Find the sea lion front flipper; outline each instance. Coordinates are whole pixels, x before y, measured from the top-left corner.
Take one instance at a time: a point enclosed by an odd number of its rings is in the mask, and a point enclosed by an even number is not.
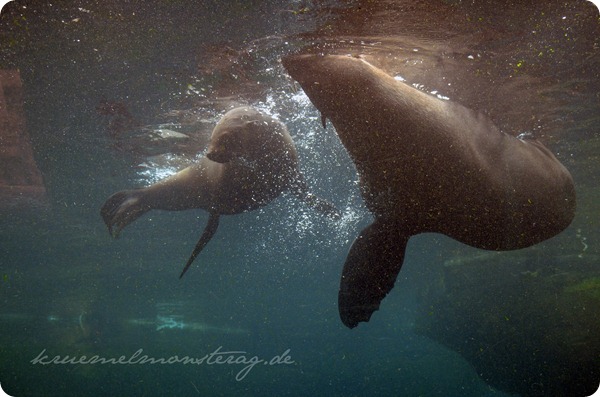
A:
[[[119,191],[108,198],[103,205],[100,212],[103,219],[108,228],[109,232],[113,238],[117,238],[122,230],[124,228],[145,213],[150,210],[149,206],[143,204],[142,199],[141,189]]]
[[[218,227],[219,223],[220,214],[216,213],[210,213],[209,219],[207,224],[189,259],[188,260],[179,277],[181,279],[186,272],[189,268],[197,256],[211,239],[215,233]]]
[[[341,215],[338,209],[331,203],[327,200],[317,196],[310,191],[306,182],[302,174],[298,173],[298,174],[289,189],[292,194],[305,203],[319,212],[335,220],[341,219]]]
[[[393,287],[403,262],[405,249],[410,236],[403,236],[397,224],[376,219],[373,223],[363,230],[354,242],[346,259],[341,279],[338,300],[340,318],[347,327],[354,328],[361,322],[368,322],[374,311],[379,309],[380,303]]]

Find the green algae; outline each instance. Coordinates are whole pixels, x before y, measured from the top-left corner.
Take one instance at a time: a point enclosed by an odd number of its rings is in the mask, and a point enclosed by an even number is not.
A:
[[[570,285],[565,288],[565,292],[570,293],[580,293],[592,299],[600,301],[600,277],[590,277],[592,278],[587,278],[580,282],[574,285]]]

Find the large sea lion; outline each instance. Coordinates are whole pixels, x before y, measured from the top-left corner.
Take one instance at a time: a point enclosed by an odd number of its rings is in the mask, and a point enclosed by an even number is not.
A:
[[[196,163],[165,179],[145,188],[117,192],[108,199],[101,208],[101,215],[113,237],[117,237],[122,229],[148,211],[154,209],[175,211],[200,208],[210,212],[209,221],[192,254],[181,273],[181,278],[196,257],[217,231],[220,215],[236,214],[256,209],[265,205],[287,190],[318,211],[334,218],[340,217],[337,209],[327,201],[311,193],[298,166],[298,158],[292,138],[283,123],[250,107],[238,107],[226,113],[214,128],[206,155]]]
[[[441,233],[473,247],[490,250],[511,250],[527,247],[555,236],[571,223],[575,209],[575,190],[570,174],[548,149],[535,139],[519,139],[502,132],[485,116],[450,101],[443,101],[400,82],[362,59],[345,56],[295,55],[283,59],[283,65],[294,79],[298,81],[323,118],[331,120],[341,141],[357,167],[363,199],[375,218],[373,223],[362,231],[352,245],[344,266],[339,293],[339,311],[343,323],[351,328],[370,318],[394,284],[403,262],[406,244],[411,236],[425,232]]]

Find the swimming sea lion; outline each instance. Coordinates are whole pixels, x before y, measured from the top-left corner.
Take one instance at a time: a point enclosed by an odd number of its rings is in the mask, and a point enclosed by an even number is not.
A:
[[[406,244],[411,236],[425,232],[441,233],[474,247],[490,250],[511,250],[527,247],[555,236],[572,222],[576,205],[574,184],[570,174],[548,149],[535,139],[518,139],[502,132],[486,117],[455,103],[438,99],[399,81],[363,60],[345,56],[295,55],[283,59],[283,64],[291,76],[296,79],[324,119],[330,119],[358,170],[363,199],[375,218],[373,223],[362,231],[353,244],[345,263],[339,293],[339,312],[344,325],[352,328],[369,319],[393,286],[403,261]]]
[[[210,213],[209,222],[181,274],[180,279],[196,257],[216,232],[220,216],[245,212],[264,206],[287,190],[318,211],[334,218],[340,217],[337,209],[327,201],[316,196],[310,192],[303,176],[298,167],[298,157],[291,137],[284,124],[250,107],[238,107],[226,113],[214,128],[206,155],[195,164],[159,182],[145,188],[117,192],[108,199],[101,208],[101,215],[112,236],[116,238],[123,228],[148,211],[154,209],[178,211],[189,209],[202,208]]]

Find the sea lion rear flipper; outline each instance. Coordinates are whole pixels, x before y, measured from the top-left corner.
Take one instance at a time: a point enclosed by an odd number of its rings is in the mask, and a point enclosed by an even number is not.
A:
[[[409,236],[402,236],[396,225],[376,219],[374,223],[365,228],[354,242],[347,257],[342,274],[338,299],[340,318],[347,327],[354,328],[361,322],[368,322],[374,311],[378,310],[381,301],[393,287],[403,262],[405,249]]]
[[[218,227],[219,223],[220,214],[216,213],[210,213],[209,219],[207,224],[189,259],[188,260],[179,277],[181,279],[186,272],[189,268],[197,256],[211,239],[216,231]]]
[[[341,217],[339,210],[331,203],[327,200],[317,196],[310,191],[306,182],[302,174],[298,173],[296,178],[290,187],[290,192],[302,201],[319,212],[336,220],[340,219]]]

